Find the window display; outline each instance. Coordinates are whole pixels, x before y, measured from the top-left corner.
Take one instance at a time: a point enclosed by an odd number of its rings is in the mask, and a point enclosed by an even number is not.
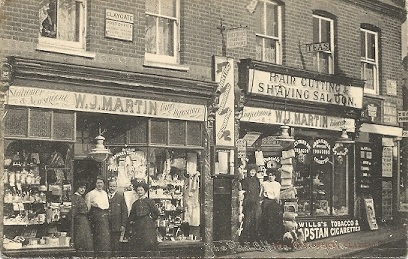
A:
[[[294,162],[294,166],[295,188],[297,189],[298,205],[298,212],[299,216],[314,216],[337,215],[347,215],[349,212],[349,192],[348,188],[349,158],[349,152],[348,148],[340,144],[333,144],[328,140],[320,138],[306,138],[302,139],[297,139],[294,144],[295,155]]]
[[[187,151],[182,149],[160,148],[144,148],[128,147],[126,148],[114,147],[111,150],[113,154],[108,163],[109,177],[117,177],[118,190],[124,191],[125,200],[129,211],[133,203],[136,199],[136,195],[132,187],[131,182],[135,180],[147,182],[149,186],[148,197],[154,201],[160,212],[159,218],[155,221],[158,231],[158,240],[163,241],[200,240],[200,233],[199,229],[200,223],[200,181],[201,177],[199,161],[199,153],[195,151]]]
[[[69,215],[71,208],[71,185],[72,181],[71,160],[70,144],[33,141],[6,141],[4,181],[4,211],[3,215],[4,235],[5,236],[3,245],[5,250],[39,248],[71,247],[71,223]]]

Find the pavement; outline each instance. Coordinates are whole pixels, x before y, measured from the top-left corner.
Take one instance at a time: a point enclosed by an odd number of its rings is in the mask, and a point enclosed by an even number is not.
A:
[[[408,231],[408,223],[398,225],[386,225],[380,226],[378,230],[367,230],[324,239],[316,241],[307,242],[303,245],[299,245],[295,251],[285,251],[278,245],[267,247],[258,246],[258,249],[253,247],[248,250],[249,247],[240,246],[231,242],[224,247],[217,246],[216,258],[341,258],[374,258],[384,257],[395,258],[407,258],[407,251],[408,243],[407,239]]]

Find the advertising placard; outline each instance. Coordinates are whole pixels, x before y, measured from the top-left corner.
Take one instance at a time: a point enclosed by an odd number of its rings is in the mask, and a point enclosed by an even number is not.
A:
[[[346,234],[350,233],[359,232],[360,230],[360,224],[358,219],[345,219],[319,220],[315,219],[311,220],[307,220],[297,219],[298,223],[299,229],[302,233],[305,241],[313,241],[322,239]]]
[[[374,202],[372,198],[366,198],[365,200],[364,198],[364,203],[366,214],[368,224],[370,228],[370,230],[374,230],[378,229],[378,227],[375,214],[374,206]]]
[[[235,92],[234,85],[234,61],[232,58],[224,57],[214,56],[214,76],[215,80],[218,84],[217,90],[220,94],[219,99],[219,108],[216,113],[215,120],[215,126],[216,130],[215,137],[215,141],[216,145],[220,146],[229,147],[234,147],[235,143],[234,136],[234,98]]]

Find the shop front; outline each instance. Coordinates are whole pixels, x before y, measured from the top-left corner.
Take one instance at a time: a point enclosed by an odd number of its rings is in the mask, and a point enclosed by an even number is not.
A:
[[[356,171],[355,144],[356,130],[362,105],[363,90],[361,81],[350,78],[322,75],[317,73],[263,63],[251,60],[241,60],[239,85],[246,93],[246,101],[239,127],[239,138],[246,144],[245,155],[241,154],[241,165],[257,164],[259,172],[257,176],[262,184],[266,168],[277,168],[280,172],[282,212],[293,212],[297,214],[296,221],[305,240],[310,241],[360,231],[361,220],[354,201],[357,197],[355,189]],[[283,138],[286,129],[289,135]]]
[[[59,67],[49,79],[44,71],[56,66],[47,62],[15,58],[12,63],[15,70],[15,80],[7,93],[5,123],[5,158],[3,204],[4,214],[2,226],[4,237],[3,253],[10,256],[37,255],[75,254],[75,238],[73,231],[76,222],[71,218],[72,198],[79,182],[87,182],[87,191],[92,190],[97,176],[102,176],[105,180],[116,179],[118,191],[123,192],[129,213],[136,196],[132,186],[132,181],[145,181],[149,186],[148,197],[154,201],[160,213],[155,223],[160,256],[169,256],[175,254],[189,256],[204,256],[204,241],[211,237],[211,232],[206,230],[203,204],[208,198],[205,194],[206,185],[205,176],[209,167],[207,137],[207,102],[214,88],[212,83],[163,77],[157,80],[147,75],[129,73],[132,82],[119,80],[119,72],[84,67],[79,71],[66,64]],[[95,137],[101,133],[105,139],[104,144],[111,154],[99,160],[91,159],[89,153],[95,145]],[[35,76],[28,72],[33,64],[43,67]],[[166,93],[164,88],[175,88],[179,91]],[[87,78],[78,78],[79,74],[94,74]],[[126,239],[121,245],[123,250],[127,249]],[[137,82],[138,87],[130,86]],[[187,93],[189,102],[185,103]],[[111,79],[104,78],[108,74]]]

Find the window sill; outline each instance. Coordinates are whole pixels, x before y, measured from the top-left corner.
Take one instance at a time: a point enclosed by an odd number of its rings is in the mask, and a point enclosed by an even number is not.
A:
[[[181,71],[185,72],[189,71],[189,67],[184,65],[179,64],[175,64],[159,62],[155,61],[147,60],[145,58],[143,65],[143,66],[148,67],[160,68],[164,68],[168,69]]]
[[[364,97],[375,98],[384,100],[385,98],[386,100],[386,96],[384,96],[377,94],[368,93],[364,93]]]
[[[96,54],[97,53],[91,52],[89,52],[81,49],[63,48],[53,46],[46,44],[37,44],[36,50],[42,51],[49,52],[59,53],[68,55],[84,57],[89,58],[95,58]]]

